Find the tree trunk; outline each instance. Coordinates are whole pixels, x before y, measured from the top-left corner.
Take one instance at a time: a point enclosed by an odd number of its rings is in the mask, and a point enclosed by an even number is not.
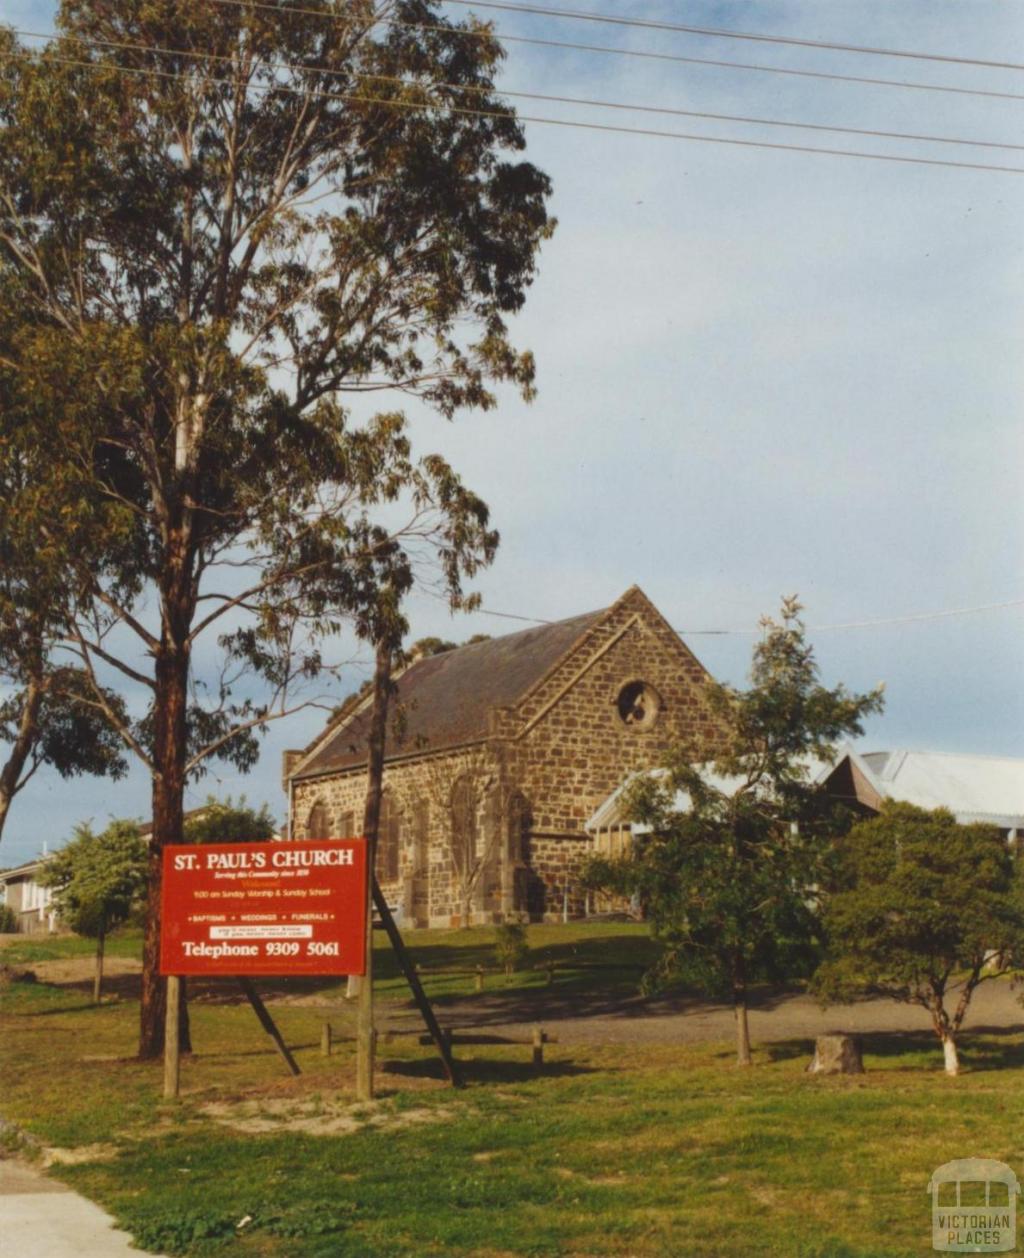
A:
[[[2,837],[4,827],[9,810],[12,798],[12,794],[7,792],[0,784],[0,837]]]
[[[162,644],[155,663],[156,684],[153,745],[154,765],[152,793],[153,810],[149,857],[147,909],[145,927],[140,1022],[139,1057],[144,1060],[158,1058],[163,1054],[166,1008],[166,985],[159,973],[163,847],[182,842],[186,752],[186,723],[189,656],[187,647],[173,645],[165,622]],[[180,1051],[190,1051],[186,1013],[180,1043]],[[179,641],[185,641],[186,634],[179,630]],[[165,592],[165,609],[171,601]]]
[[[741,956],[734,959],[733,998],[737,1040],[737,1066],[750,1066],[752,1062],[747,1009],[744,962]]]
[[[375,1035],[373,1001],[373,913],[372,892],[382,796],[382,786],[392,650],[389,644],[379,640],[376,649],[376,661],[373,685],[373,702],[368,746],[367,789],[363,828],[367,843],[366,904],[366,948],[365,971],[359,986],[357,1016],[357,1067],[356,1094],[360,1101],[372,1100],[374,1095],[374,1071]]]
[[[97,937],[93,994],[93,1004],[99,1004],[101,999],[105,938],[105,934],[101,931]]]
[[[14,739],[7,761],[0,768],[0,834],[1,838],[12,800],[18,789],[21,776],[39,732],[39,718],[43,695],[43,686],[36,677],[29,680],[26,688],[19,719],[17,735]]]
[[[957,1076],[959,1072],[959,1062],[955,1039],[952,1034],[948,1033],[941,1038],[944,1056],[945,1073],[951,1076]]]

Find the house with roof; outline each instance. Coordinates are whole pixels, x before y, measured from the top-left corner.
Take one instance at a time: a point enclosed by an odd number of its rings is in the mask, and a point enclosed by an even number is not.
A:
[[[17,932],[33,934],[54,932],[57,928],[57,917],[52,907],[52,890],[40,884],[39,875],[48,856],[44,856],[0,872],[0,902],[8,907],[14,915]]]
[[[582,915],[585,906],[577,872],[593,848],[586,821],[627,774],[657,765],[670,747],[684,740],[714,737],[715,721],[704,699],[707,672],[640,589],[634,586],[609,608],[476,643],[414,661],[398,677],[387,739],[376,875],[389,902],[400,907],[407,925],[431,926]],[[365,801],[370,696],[344,711],[305,751],[286,753],[285,776],[292,838],[346,837],[360,832]]]
[[[807,783],[842,801],[862,816],[876,815],[888,798],[929,810],[945,807],[961,824],[982,823],[998,826],[1011,844],[1017,844],[1024,833],[1024,759],[943,752],[883,751],[862,753],[846,744],[829,760],[808,759],[805,765]],[[617,856],[629,850],[633,835],[641,829],[630,822],[624,801],[628,780],[604,800],[587,821],[586,828],[599,851]],[[746,779],[720,776],[708,765],[704,779],[718,791],[728,795],[739,789]],[[676,793],[673,806],[682,812],[689,807],[689,796],[682,790]],[[657,768],[647,771],[656,777],[666,771]]]
[[[1018,843],[1024,832],[1024,760],[1017,758],[955,753],[902,750],[860,753],[845,747],[828,777],[828,789],[875,813],[886,799],[906,802],[925,809],[947,808],[961,824],[984,823],[999,827],[1010,842]]]

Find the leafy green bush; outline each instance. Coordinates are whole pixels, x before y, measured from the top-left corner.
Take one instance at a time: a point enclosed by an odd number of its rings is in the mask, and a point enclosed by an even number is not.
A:
[[[13,933],[17,931],[17,916],[12,908],[5,903],[0,906],[0,933]]]
[[[507,977],[523,965],[529,953],[525,925],[510,922],[498,927],[496,932],[495,951],[496,960],[504,969]]]
[[[257,1221],[272,1235],[287,1238],[299,1238],[335,1234],[349,1228],[355,1207],[351,1204],[343,1201],[306,1203],[287,1212]]]
[[[126,1222],[136,1243],[142,1248],[174,1255],[185,1255],[191,1251],[196,1242],[212,1240],[234,1236],[237,1221],[222,1214],[183,1210],[169,1210],[154,1213],[145,1217],[127,1218]]]

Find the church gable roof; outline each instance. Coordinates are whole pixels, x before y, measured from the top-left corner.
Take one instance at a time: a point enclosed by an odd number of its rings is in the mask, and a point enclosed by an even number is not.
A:
[[[401,707],[401,736],[396,735],[395,722],[389,716],[386,758],[473,742],[486,736],[490,709],[514,704],[536,686],[605,614],[601,610],[466,646],[415,661],[397,678],[391,713]],[[333,731],[328,731],[295,768],[294,780],[358,766],[366,762],[371,706],[369,699]]]

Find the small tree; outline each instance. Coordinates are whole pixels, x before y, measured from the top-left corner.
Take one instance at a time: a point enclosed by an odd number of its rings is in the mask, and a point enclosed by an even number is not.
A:
[[[738,1065],[751,1064],[747,1008],[748,985],[754,981],[780,982],[810,972],[817,929],[815,888],[825,881],[834,837],[843,820],[808,780],[811,760],[832,755],[837,738],[860,733],[863,717],[881,707],[881,691],[855,696],[840,686],[830,690],[820,686],[812,648],[807,642],[795,597],[783,601],[781,622],[762,619],[764,635],[753,651],[750,688],[744,693],[710,682],[706,699],[715,718],[712,739],[676,750],[661,778],[640,778],[628,796],[630,816],[646,830],[627,859],[591,861],[585,877],[589,886],[640,897],[664,950],[656,966],[644,979],[648,989],[683,978],[710,994],[731,994],[736,1017]]]
[[[507,923],[497,927],[495,943],[495,955],[498,962],[504,969],[506,978],[510,978],[513,973],[523,965],[529,954],[526,926],[520,923]]]
[[[234,843],[267,841],[274,838],[276,831],[274,821],[265,803],[259,810],[247,806],[244,795],[235,806],[230,796],[221,802],[210,796],[201,810],[186,818],[183,829],[183,835],[185,843]]]
[[[816,972],[814,987],[824,1003],[844,1003],[863,993],[879,990],[896,1000],[920,1005],[927,1010],[943,1048],[946,1073],[958,1074],[957,1039],[976,987],[999,972],[998,957],[1004,967],[1024,967],[1024,876],[997,827],[982,824],[960,825],[948,810],[926,811],[907,804],[889,802],[878,817],[857,825],[844,840],[841,857],[842,889],[829,900],[824,919],[831,956]]]
[[[53,889],[53,903],[61,919],[76,933],[96,940],[96,961],[93,994],[94,1003],[100,1003],[105,939],[112,930],[124,923],[139,904],[145,887],[148,850],[137,824],[129,821],[114,821],[100,834],[95,834],[86,823],[76,827],[73,839],[46,863],[40,876],[41,884]]]

